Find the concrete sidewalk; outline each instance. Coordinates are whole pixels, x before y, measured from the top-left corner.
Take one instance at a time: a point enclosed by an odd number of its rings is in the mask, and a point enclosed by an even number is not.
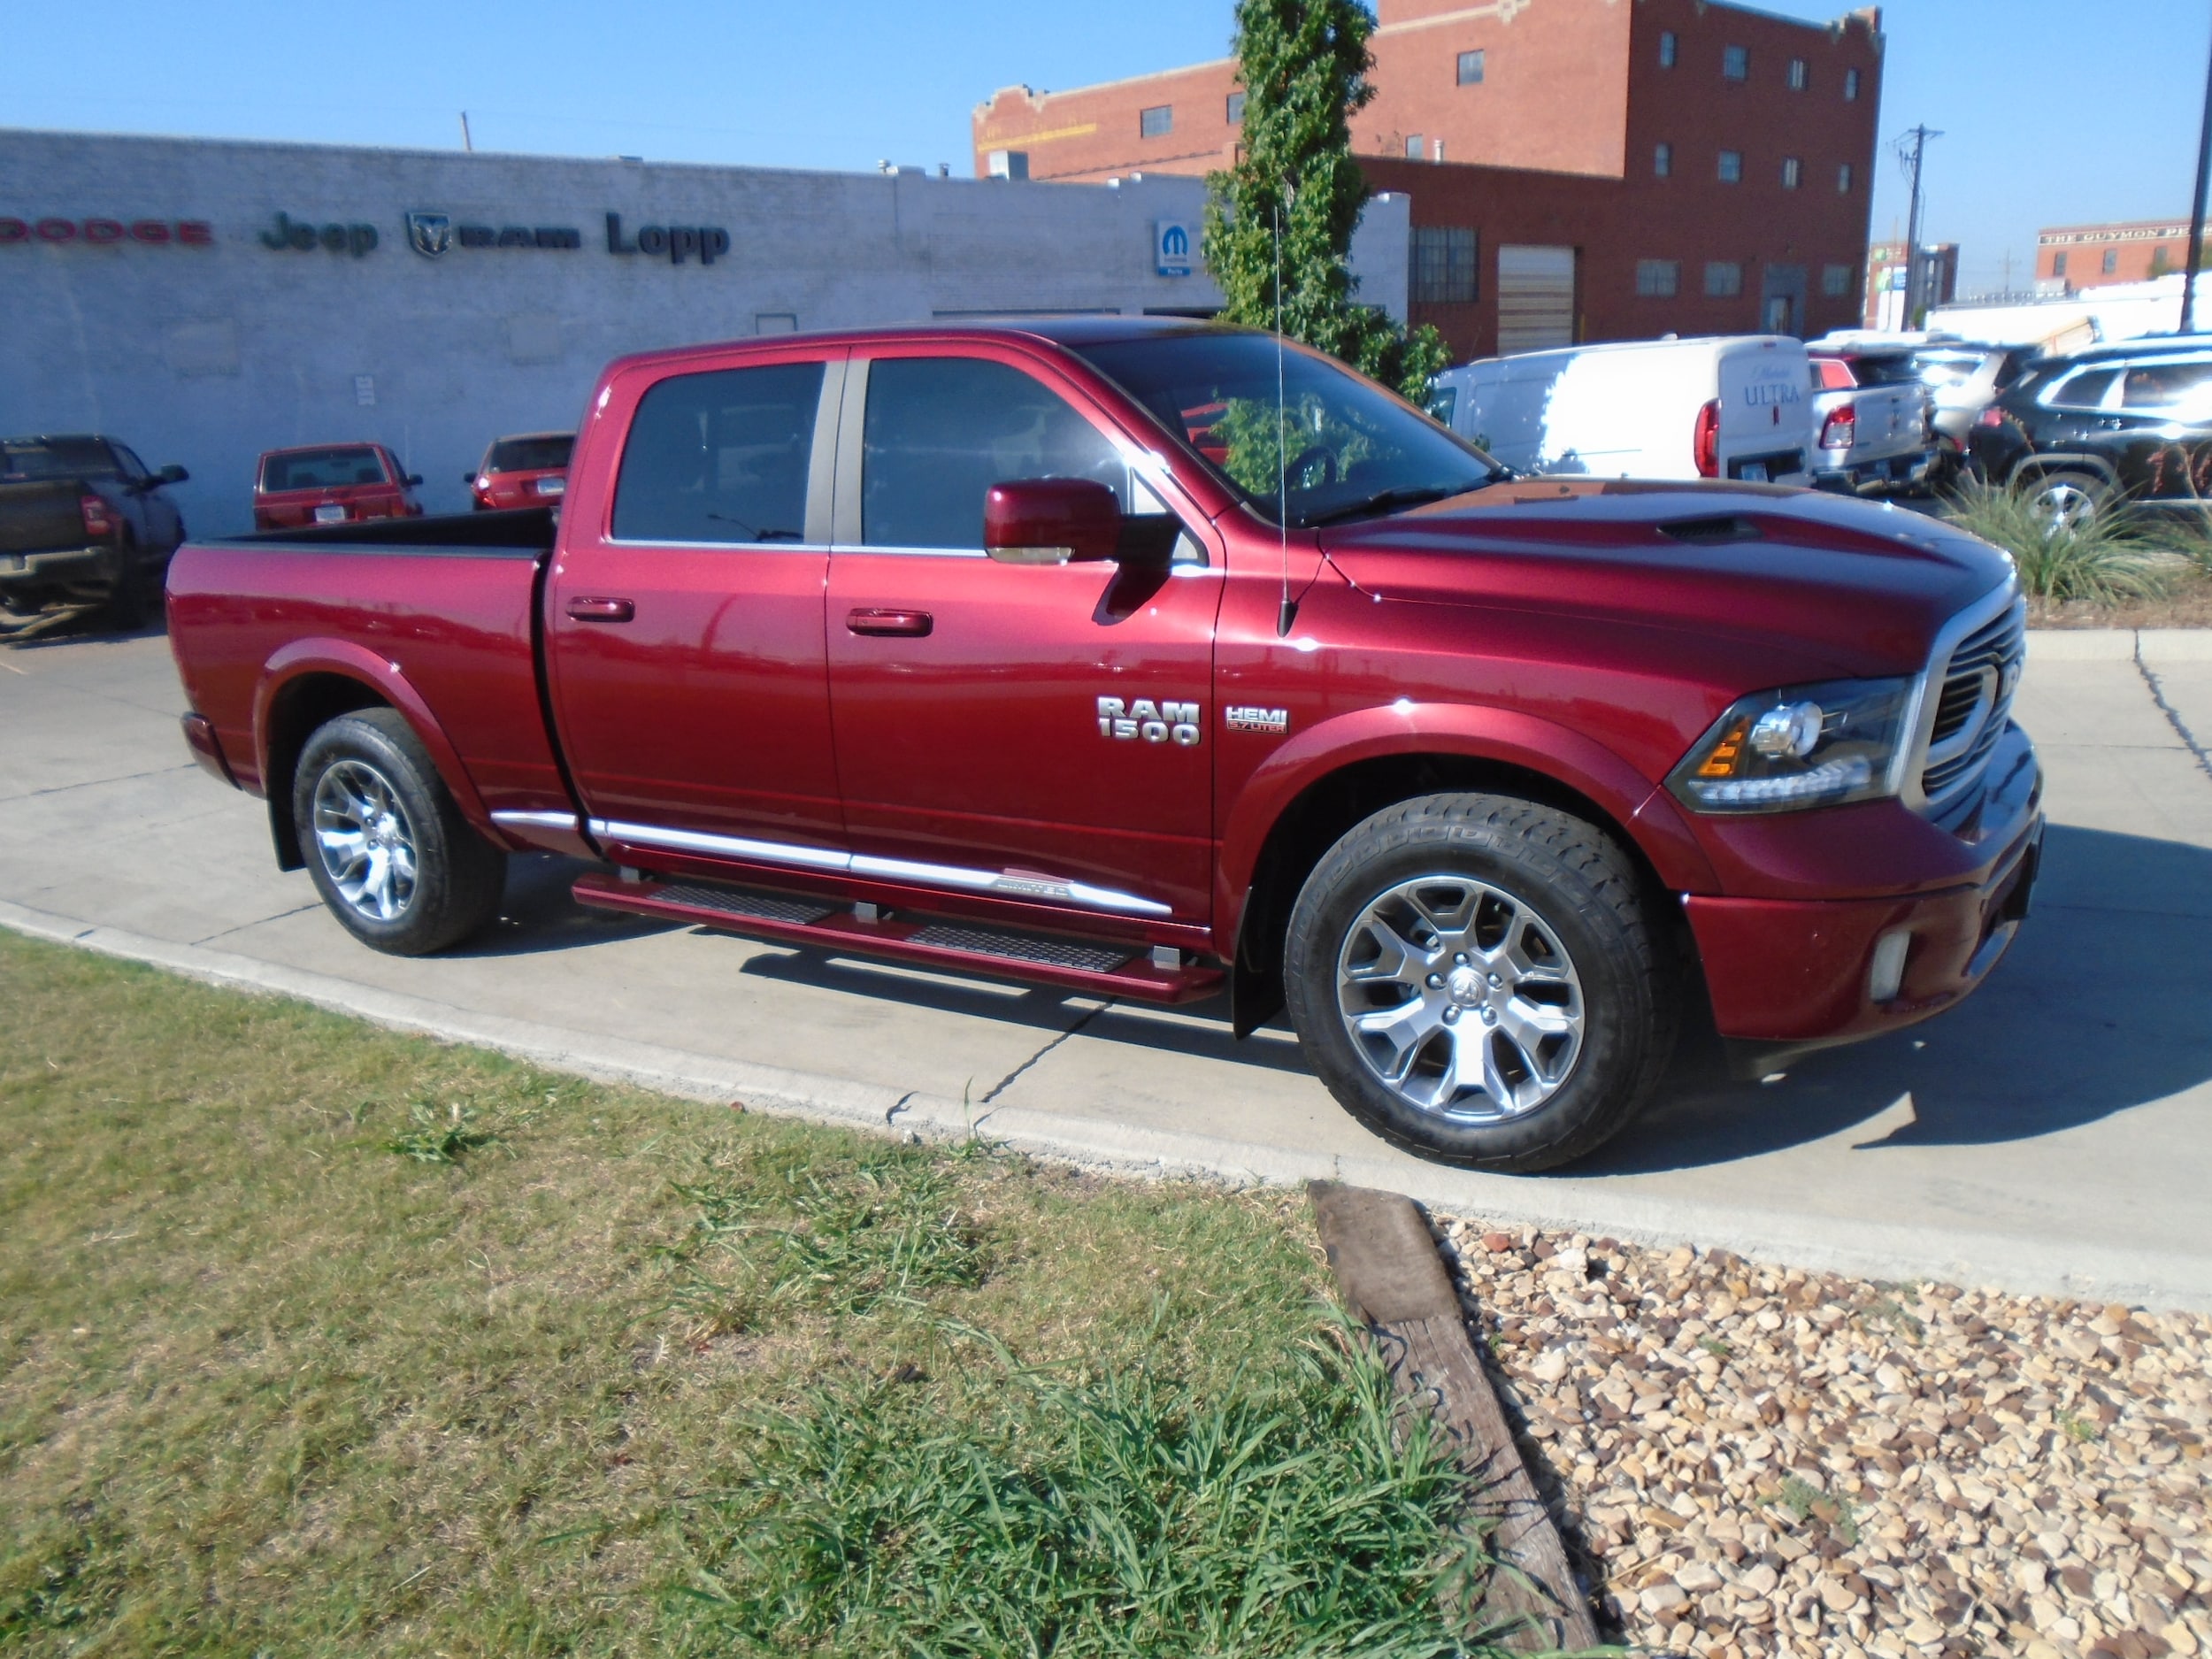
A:
[[[1402,1190],[1464,1214],[1569,1225],[1661,1244],[1688,1240],[1813,1267],[2212,1309],[2212,633],[2037,634],[2019,713],[2043,749],[2053,826],[2036,914],[2009,958],[1969,1005],[1909,1034],[1807,1060],[1781,1084],[1729,1085],[1702,1052],[1686,1056],[1663,1100],[1602,1156],[1565,1175],[1516,1179],[1439,1169],[1385,1148],[1345,1116],[1307,1071],[1286,1030],[1233,1043],[1218,1010],[1160,1010],[925,973],[583,911],[565,896],[573,865],[518,858],[501,926],[465,953],[418,962],[381,957],[357,945],[323,912],[305,876],[275,872],[261,803],[220,789],[188,762],[174,722],[181,699],[162,637],[63,641],[0,652],[0,923],[219,980],[299,995],[374,1019],[704,1098],[941,1135],[978,1131],[1027,1149],[1112,1169],[1279,1181],[1327,1176]]]

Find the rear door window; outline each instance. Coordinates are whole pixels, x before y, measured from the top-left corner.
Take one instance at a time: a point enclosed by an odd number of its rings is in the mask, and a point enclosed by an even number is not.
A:
[[[992,485],[1046,477],[1093,480],[1111,488],[1125,514],[1133,511],[1132,480],[1126,465],[1103,434],[1056,393],[1012,365],[979,357],[879,358],[869,365],[862,472],[861,542],[874,547],[981,550],[984,501]],[[1162,506],[1141,484],[1133,511],[1156,514]]]
[[[2205,410],[2212,392],[2212,359],[2134,365],[2125,370],[2121,399],[2122,407],[2132,411],[2198,411]]]
[[[815,360],[672,376],[656,384],[641,398],[633,419],[618,479],[611,534],[617,541],[738,544],[803,541],[808,479],[825,365]]]

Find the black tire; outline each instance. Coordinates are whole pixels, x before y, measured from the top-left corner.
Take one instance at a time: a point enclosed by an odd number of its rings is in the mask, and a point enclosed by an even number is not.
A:
[[[99,615],[104,626],[119,632],[135,632],[147,619],[151,595],[147,573],[141,561],[140,551],[134,539],[127,538],[119,551],[116,578],[108,601]]]
[[[2019,477],[2016,489],[2037,509],[2071,529],[2086,531],[2108,508],[2114,493],[2108,481],[2095,473],[2080,469],[2059,468]]]
[[[467,823],[419,741],[399,712],[380,707],[341,716],[319,727],[303,748],[293,782],[293,809],[302,856],[326,905],[346,928],[366,945],[389,954],[417,956],[446,949],[476,933],[496,916],[503,891],[505,856]],[[384,861],[380,875],[374,856],[380,851]]]
[[[1290,1016],[1310,1063],[1341,1105],[1383,1139],[1425,1158],[1465,1166],[1528,1172],[1585,1156],[1628,1123],[1657,1087],[1672,1051],[1680,1019],[1679,964],[1647,912],[1642,879],[1628,855],[1606,832],[1566,813],[1510,796],[1465,794],[1424,796],[1379,810],[1348,833],[1313,869],[1295,902],[1286,939],[1284,979]],[[1429,910],[1405,910],[1405,936],[1422,955],[1423,968],[1387,974],[1359,956],[1380,934],[1372,922],[1409,893],[1425,904],[1455,892],[1468,901],[1462,935],[1425,930]],[[1346,998],[1378,1015],[1409,1010],[1417,1019],[1385,1023],[1412,1030],[1428,1018],[1467,1021],[1421,1041],[1402,1089],[1379,1073],[1373,1036],[1354,1038]],[[1509,1109],[1486,1091],[1424,1104],[1408,1095],[1430,1087],[1448,1094],[1471,1063],[1517,1099]],[[1556,998],[1544,1012],[1575,1033],[1541,1039],[1548,1054],[1532,1056],[1506,1033],[1528,1027],[1527,1010]],[[1507,949],[1530,957],[1528,995],[1483,972],[1484,950]],[[1476,956],[1471,981],[1465,955],[1450,955],[1451,937],[1464,937]],[[1449,1055],[1453,1070],[1418,1071],[1436,1052]],[[1494,946],[1480,946],[1484,927],[1502,929]],[[1455,1046],[1477,1037],[1471,1055]]]

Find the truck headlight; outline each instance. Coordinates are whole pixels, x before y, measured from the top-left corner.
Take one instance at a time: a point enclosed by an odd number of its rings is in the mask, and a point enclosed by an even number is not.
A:
[[[1897,791],[1913,680],[1846,680],[1782,688],[1746,697],[1734,703],[1691,749],[1667,780],[1671,791],[1693,810],[1714,814],[1777,812],[1886,796]]]

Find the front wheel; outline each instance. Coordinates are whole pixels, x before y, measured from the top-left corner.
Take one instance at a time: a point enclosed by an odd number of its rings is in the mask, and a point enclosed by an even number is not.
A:
[[[396,710],[373,708],[339,717],[315,731],[303,749],[295,778],[293,804],[302,854],[324,902],[346,929],[374,949],[394,955],[419,956],[444,949],[476,932],[496,915],[503,892],[505,858],[465,819],[418,738]]]
[[[1441,795],[1402,803],[1372,816],[1345,835],[1311,872],[1294,909],[1285,949],[1285,990],[1293,1022],[1314,1068],[1341,1104],[1381,1137],[1420,1156],[1454,1164],[1515,1171],[1547,1169],[1584,1156],[1622,1128],[1654,1091],[1673,1050],[1679,991],[1647,913],[1637,869],[1617,842],[1592,824],[1524,800],[1484,795]]]

